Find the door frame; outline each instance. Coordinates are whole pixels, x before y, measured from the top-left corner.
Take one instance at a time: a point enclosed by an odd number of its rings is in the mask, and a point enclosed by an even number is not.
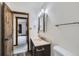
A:
[[[18,19],[25,19],[27,22],[28,18],[24,17],[16,17],[16,46],[18,46],[18,34],[17,29],[18,31],[18,25],[17,27],[18,23]],[[26,30],[26,37],[28,33],[27,32]],[[28,26],[26,21],[26,23],[27,28]],[[28,39],[28,38],[27,37],[27,39]]]
[[[21,12],[16,11],[12,11],[14,15],[15,14],[27,15],[27,17],[22,17],[18,16],[18,18],[16,15],[15,19],[16,17],[16,42],[17,44],[15,46],[19,45],[18,44],[18,40],[17,37],[18,39],[17,34],[17,27],[18,29],[17,25],[18,23],[17,18],[24,19],[26,19],[27,23],[26,22],[27,26],[27,33],[26,31],[27,36],[27,40],[28,52],[29,50],[29,13]]]
[[[4,7],[7,6],[10,12],[12,13],[12,33],[13,33],[13,13],[12,11],[5,2],[3,2],[1,7],[1,56],[5,56],[5,51],[4,51],[5,49],[4,49],[4,45],[5,45],[5,38],[4,38],[4,34],[5,34],[4,27],[6,26],[4,25]],[[13,42],[13,36],[12,36],[12,42]],[[12,46],[12,50],[13,50],[13,46]],[[12,44],[13,45],[13,43]],[[13,34],[12,35],[13,35]]]

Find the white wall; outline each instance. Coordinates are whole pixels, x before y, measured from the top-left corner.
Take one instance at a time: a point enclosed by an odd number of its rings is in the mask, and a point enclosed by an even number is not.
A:
[[[52,42],[52,48],[50,49],[52,49],[52,55],[53,53],[53,44],[58,44],[62,47],[69,51],[74,55],[79,55],[79,24],[67,25],[62,26],[58,27],[54,26],[57,24],[70,23],[75,22],[79,22],[79,3],[66,3],[62,2],[64,3],[61,2],[57,3],[59,2],[55,3],[56,2],[52,3],[49,3],[46,8],[47,10],[48,8],[48,18],[47,29],[47,33],[48,37]]]

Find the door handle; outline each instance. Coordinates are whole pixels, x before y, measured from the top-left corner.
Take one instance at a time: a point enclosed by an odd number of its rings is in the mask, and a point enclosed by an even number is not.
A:
[[[5,39],[5,40],[9,40],[7,39],[9,38]]]

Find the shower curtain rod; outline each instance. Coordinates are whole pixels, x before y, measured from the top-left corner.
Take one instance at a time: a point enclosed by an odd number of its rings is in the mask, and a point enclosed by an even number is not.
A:
[[[74,22],[70,23],[60,24],[54,25],[57,27],[65,25],[70,25],[75,24],[79,24],[79,22]]]

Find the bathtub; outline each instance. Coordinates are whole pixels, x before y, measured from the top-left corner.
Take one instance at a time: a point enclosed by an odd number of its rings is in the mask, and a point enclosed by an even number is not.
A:
[[[53,55],[56,56],[73,56],[73,54],[62,47],[58,45],[55,45],[53,48]]]

